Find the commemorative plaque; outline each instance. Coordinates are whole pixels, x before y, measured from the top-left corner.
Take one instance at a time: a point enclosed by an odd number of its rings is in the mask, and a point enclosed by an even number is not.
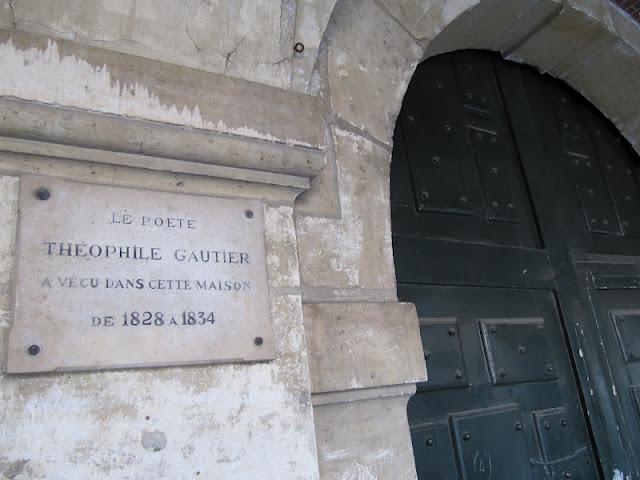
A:
[[[25,176],[21,178],[16,258],[14,321],[10,331],[7,368],[9,373],[161,366],[269,360],[275,355],[265,259],[263,206],[260,201],[179,194],[72,182],[48,177]]]

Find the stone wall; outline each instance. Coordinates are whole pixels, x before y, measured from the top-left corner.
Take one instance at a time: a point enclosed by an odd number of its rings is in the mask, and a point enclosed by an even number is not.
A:
[[[396,479],[415,478],[405,407],[415,383],[426,378],[415,309],[397,302],[389,214],[389,169],[395,117],[416,64],[431,55],[463,48],[491,49],[564,79],[600,107],[636,147],[640,141],[638,81],[640,37],[636,23],[606,0],[481,0],[266,0],[262,2],[226,0],[117,0],[0,0],[0,195],[5,228],[0,236],[1,335],[10,327],[16,197],[20,176],[34,173],[90,182],[199,194],[257,198],[264,201],[272,316],[279,338],[277,360],[262,364],[0,377],[0,471],[8,478],[259,478]]]
[[[276,360],[264,363],[21,375],[0,374],[0,471],[4,478],[172,478],[286,478],[299,479],[318,478],[318,472],[307,355],[299,282],[292,199],[298,188],[262,183],[214,178],[204,174],[176,173],[68,159],[50,143],[51,154],[0,153],[0,211],[5,223],[0,240],[0,354],[5,364],[5,342],[11,319],[18,190],[23,176],[35,173],[92,183],[202,195],[260,198],[264,203],[266,252],[272,319],[276,341]],[[75,156],[83,157],[88,149],[76,148]],[[0,140],[3,149],[16,149]],[[43,120],[48,110],[39,110]]]

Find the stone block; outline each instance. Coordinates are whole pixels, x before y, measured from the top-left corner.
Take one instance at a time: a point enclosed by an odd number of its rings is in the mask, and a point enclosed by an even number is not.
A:
[[[144,58],[121,54],[64,40],[53,40],[47,37],[18,31],[0,31],[0,63],[4,66],[0,79],[0,95],[82,109],[201,129],[288,145],[319,149],[323,148],[323,106],[317,98],[242,80]]]
[[[309,189],[301,194],[296,200],[295,205],[295,211],[297,215],[304,215],[336,218],[340,216],[340,204],[338,182],[338,174],[336,160],[335,148],[333,140],[333,132],[331,126],[327,126],[325,143],[326,147],[325,152],[325,165],[320,173],[319,173],[311,180]]]
[[[251,0],[188,0],[184,2],[169,0],[127,0],[114,2],[109,0],[52,0],[45,2],[34,0],[13,0],[16,28],[34,31],[124,53],[141,56],[284,88],[290,88],[293,47],[293,23],[296,15],[294,2],[290,0],[269,0],[258,2]]]
[[[623,40],[635,49],[640,51],[640,30],[638,27],[638,23],[625,11],[616,4],[616,3],[605,0],[601,0],[603,4],[607,6],[609,15],[613,25],[613,29],[618,37]]]
[[[304,321],[308,347],[312,389],[313,393],[360,389],[388,385],[411,384],[426,380],[425,364],[416,311],[412,303],[384,303],[310,303],[304,305]]]
[[[294,44],[300,41],[304,46],[304,52],[293,52],[292,87],[294,91],[308,93],[307,88],[311,79],[313,69],[317,59],[317,55],[332,11],[337,0],[297,0]]]
[[[303,215],[319,217],[326,217],[337,218],[340,214],[340,205],[337,175],[337,167],[334,155],[328,154],[324,168],[312,179],[308,190],[304,192],[296,199],[295,206],[296,215]]]
[[[309,178],[320,172],[325,159],[322,151],[308,148],[303,149],[266,141],[260,141],[196,129],[98,113],[51,106],[28,101],[0,98],[0,150],[10,152],[127,166],[143,169],[205,176],[209,178],[229,179],[292,187],[298,191],[309,187]]]
[[[637,130],[639,121],[640,103],[640,98],[636,95],[637,87],[640,82],[640,59],[637,52],[624,42],[618,41],[577,64],[569,71],[563,79],[583,94],[601,110],[618,128],[623,134],[629,136],[632,143],[637,141]]]
[[[333,132],[336,154],[341,211],[341,219],[312,217],[301,215],[296,217],[296,226],[302,285],[309,288],[336,288],[395,289],[395,277],[392,252],[389,195],[389,172],[390,152],[369,140],[344,130],[334,128]]]
[[[270,288],[298,288],[300,284],[296,236],[293,218],[293,208],[284,206],[276,207],[265,206],[265,236],[267,269]]]
[[[509,59],[525,62],[538,68],[543,72],[556,72],[557,66],[562,64],[565,70],[567,62],[571,60],[577,62],[581,60],[575,54],[587,44],[598,38],[606,29],[600,19],[592,17],[584,12],[569,7],[563,8],[561,12],[509,55]]]
[[[395,120],[408,84],[417,63],[422,55],[422,49],[402,27],[372,0],[352,0],[339,3],[334,10],[335,28],[334,33],[328,44],[329,60],[328,65],[331,100],[334,113],[344,120],[367,132],[382,142],[391,144]]]
[[[416,1],[414,0],[380,0],[380,3],[384,5],[388,10],[415,38],[422,40],[431,40],[461,14],[480,2],[480,0],[457,0],[444,2],[437,0]]]
[[[322,479],[378,479],[411,480],[416,479],[415,465],[406,412],[406,406],[409,396],[397,396],[357,401],[348,403],[321,405],[314,408],[320,475]]]
[[[511,50],[555,13],[563,7],[559,0],[514,0],[507,2],[500,0],[486,0],[479,2],[471,0],[463,2],[438,2],[438,8],[444,10],[442,14],[426,34],[437,35],[427,46],[425,57],[462,49],[485,49],[503,52]]]

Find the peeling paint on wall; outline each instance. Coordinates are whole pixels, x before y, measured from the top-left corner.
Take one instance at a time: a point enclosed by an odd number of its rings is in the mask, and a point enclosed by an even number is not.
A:
[[[250,127],[231,127],[221,120],[214,122],[205,119],[197,104],[191,106],[166,104],[148,87],[140,83],[125,83],[112,77],[107,65],[95,66],[84,60],[75,56],[64,56],[60,54],[57,42],[49,40],[45,49],[34,47],[23,50],[15,46],[11,39],[6,43],[0,43],[0,62],[3,66],[3,71],[0,77],[0,95],[51,104],[69,106],[84,109],[153,120],[161,122],[211,130],[281,143],[283,140],[271,134],[258,131]],[[302,144],[309,147],[314,145]]]
[[[291,83],[291,40],[296,9],[289,6],[291,0],[186,0],[178,2],[170,0],[48,0],[12,0],[13,20],[16,28],[45,34],[120,52],[152,58],[207,71],[258,82],[287,89]]]

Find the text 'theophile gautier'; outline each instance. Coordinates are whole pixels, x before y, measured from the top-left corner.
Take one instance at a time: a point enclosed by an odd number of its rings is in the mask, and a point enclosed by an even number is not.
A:
[[[102,258],[111,258],[127,260],[141,260],[158,261],[163,259],[163,251],[158,247],[148,247],[133,245],[109,245],[44,241],[45,253],[49,256]],[[244,252],[202,249],[197,250],[175,249],[172,253],[172,257],[179,262],[210,263],[243,264],[249,264],[249,254]]]

